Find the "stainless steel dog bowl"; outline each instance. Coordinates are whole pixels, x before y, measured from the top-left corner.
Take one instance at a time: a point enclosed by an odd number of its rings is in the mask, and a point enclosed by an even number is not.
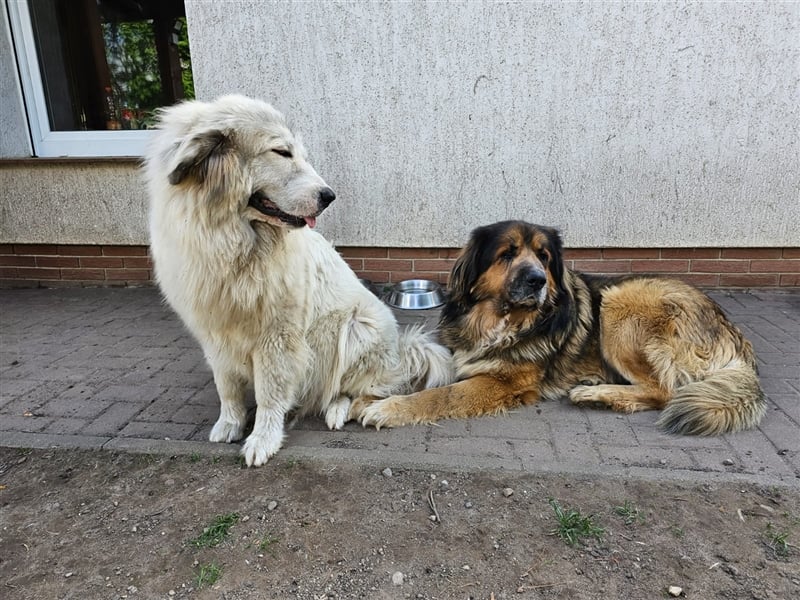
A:
[[[394,285],[386,297],[386,302],[391,306],[402,309],[415,310],[427,309],[441,306],[445,300],[444,292],[441,285],[434,281],[418,279],[402,281]]]

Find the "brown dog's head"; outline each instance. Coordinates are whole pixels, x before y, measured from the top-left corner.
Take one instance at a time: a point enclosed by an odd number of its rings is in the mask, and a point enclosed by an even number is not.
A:
[[[485,304],[499,315],[511,313],[531,313],[555,302],[563,290],[564,269],[562,259],[562,243],[558,232],[553,228],[530,224],[522,221],[504,221],[475,229],[455,264],[450,277],[448,305],[444,309],[443,318],[451,320],[469,311],[478,304]]]

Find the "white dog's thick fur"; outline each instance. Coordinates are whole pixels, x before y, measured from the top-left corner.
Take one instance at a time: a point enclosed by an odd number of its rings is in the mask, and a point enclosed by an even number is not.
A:
[[[151,249],[156,277],[164,296],[202,346],[214,376],[221,403],[220,415],[210,434],[211,442],[241,440],[246,421],[245,391],[251,384],[255,389],[256,411],[254,428],[241,449],[247,465],[263,465],[283,444],[285,415],[294,409],[299,416],[311,412],[322,414],[330,428],[340,428],[347,419],[351,401],[361,396],[382,397],[450,383],[453,377],[450,353],[418,329],[401,332],[390,310],[359,282],[354,274],[329,242],[310,228],[335,195],[307,161],[301,141],[289,130],[282,115],[267,103],[239,96],[226,96],[212,102],[187,102],[165,109],[144,163],[150,196]]]

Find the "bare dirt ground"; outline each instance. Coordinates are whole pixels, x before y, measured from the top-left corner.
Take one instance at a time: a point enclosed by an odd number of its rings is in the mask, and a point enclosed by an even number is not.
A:
[[[0,449],[0,596],[19,600],[145,598],[281,599],[366,598],[484,599],[519,598],[669,598],[671,593],[698,599],[784,599],[800,597],[800,492],[740,484],[691,484],[530,475],[506,472],[478,473],[413,470],[390,464],[373,466],[284,459],[279,455],[263,469],[247,469],[230,457],[116,454],[105,451]],[[553,502],[567,515],[574,510],[603,532],[570,546],[554,532],[559,526]]]

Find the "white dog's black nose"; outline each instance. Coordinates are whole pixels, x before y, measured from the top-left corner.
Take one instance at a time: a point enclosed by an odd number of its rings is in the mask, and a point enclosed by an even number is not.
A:
[[[327,207],[333,202],[336,197],[335,193],[330,187],[325,187],[320,190],[319,195],[319,206],[323,209]]]

